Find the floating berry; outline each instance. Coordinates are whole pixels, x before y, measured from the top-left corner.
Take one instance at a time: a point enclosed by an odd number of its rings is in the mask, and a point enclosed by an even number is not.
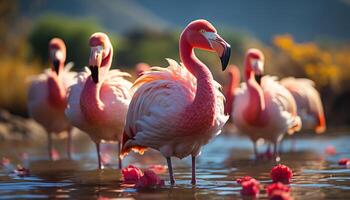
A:
[[[343,158],[339,160],[338,163],[340,165],[350,165],[350,159],[346,158]]]
[[[252,196],[256,197],[259,196],[260,190],[260,184],[257,180],[253,179],[250,179],[250,180],[242,182],[241,186],[242,186],[241,194],[245,196]]]
[[[243,182],[248,181],[253,179],[255,179],[249,176],[246,176],[236,179],[236,181],[238,184],[242,184]]]
[[[30,175],[30,173],[29,169],[25,168],[21,165],[17,165],[17,168],[12,172],[21,177],[28,176]]]
[[[337,152],[335,147],[331,145],[328,145],[325,149],[325,153],[330,156],[332,156],[336,154]]]
[[[292,170],[288,167],[284,165],[280,164],[272,168],[271,173],[270,171],[270,176],[274,183],[275,182],[281,182],[286,184],[290,183],[291,179],[293,175]]]
[[[164,185],[164,181],[160,179],[156,173],[152,170],[145,170],[143,175],[139,180],[136,185],[137,190],[138,189],[153,188],[157,187],[162,186]]]
[[[266,188],[266,192],[268,196],[271,196],[273,192],[279,190],[277,191],[289,192],[290,190],[290,188],[282,183],[278,182],[279,183],[274,183],[270,185]]]
[[[136,184],[140,179],[143,175],[143,172],[138,168],[132,165],[130,165],[126,168],[122,169],[122,173],[124,180],[125,183],[134,183]]]

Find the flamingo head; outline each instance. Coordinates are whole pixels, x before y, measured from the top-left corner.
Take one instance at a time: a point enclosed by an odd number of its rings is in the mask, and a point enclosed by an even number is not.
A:
[[[195,48],[216,52],[220,58],[222,66],[222,70],[224,71],[228,64],[231,52],[231,48],[229,44],[223,39],[221,37],[217,32],[213,25],[207,21],[202,19],[200,20],[196,20],[190,23],[184,31],[183,34],[185,37],[184,39]]]
[[[60,71],[63,67],[65,62],[66,56],[66,48],[65,44],[62,39],[58,38],[54,38],[50,40],[49,45],[49,60],[51,64],[52,68],[53,72],[54,70],[58,76]]]
[[[246,65],[249,71],[253,71],[255,76],[255,80],[259,83],[257,84],[261,84],[261,79],[264,73],[264,56],[262,52],[260,50],[251,48],[253,49],[249,49],[246,54]]]
[[[146,63],[140,62],[142,63],[137,63],[136,66],[136,70],[135,68],[137,76],[138,77],[142,76],[144,72],[150,70],[150,66]]]
[[[89,69],[91,70],[91,74],[92,80],[96,83],[98,83],[101,79],[101,67],[105,67],[105,64],[106,60],[111,58],[111,56],[112,48],[111,43],[107,35],[103,33],[99,32],[97,32],[92,35],[89,40],[89,44],[91,49],[89,60]]]

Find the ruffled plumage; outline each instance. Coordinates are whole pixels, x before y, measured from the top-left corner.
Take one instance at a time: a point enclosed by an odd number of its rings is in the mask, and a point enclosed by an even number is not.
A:
[[[260,138],[266,139],[271,142],[275,142],[280,141],[285,133],[293,133],[301,129],[301,122],[299,116],[297,116],[296,105],[294,100],[292,96],[287,89],[277,82],[277,77],[269,76],[264,76],[261,81],[261,87],[263,91],[265,102],[265,108],[267,116],[269,119],[266,125],[261,127],[253,126],[247,123],[243,117],[244,110],[249,106],[249,94],[246,83],[241,83],[241,87],[235,90],[235,98],[232,115],[234,123],[239,129],[250,137],[254,141]]]
[[[87,79],[90,77],[91,73],[89,69],[85,67],[84,71],[78,73],[76,79],[76,83],[69,88],[68,95],[68,104],[65,112],[67,117],[72,124],[78,128],[88,133],[95,142],[108,141],[120,141],[125,122],[126,114],[132,95],[131,89],[132,83],[123,78],[131,76],[128,73],[122,72],[116,69],[108,71],[105,77],[97,84],[103,84],[101,85],[107,89],[101,90],[100,97],[104,105],[104,109],[107,110],[104,120],[104,124],[102,127],[100,124],[96,125],[87,121],[82,112],[81,107],[80,99]]]
[[[224,97],[219,89],[221,85],[214,81],[212,83],[215,88],[216,103],[215,110],[215,123],[206,132],[187,134],[189,130],[182,130],[179,125],[183,120],[182,115],[186,108],[192,103],[196,93],[197,81],[195,77],[188,71],[186,67],[168,58],[169,65],[167,68],[153,67],[141,77],[136,80],[133,86],[135,93],[130,105],[127,116],[127,120],[123,137],[123,153],[125,154],[131,149],[139,151],[144,151],[143,147],[150,147],[159,150],[165,157],[174,156],[181,158],[191,155],[198,155],[202,146],[209,142],[211,138],[220,133],[222,127],[229,117],[224,114]]]
[[[65,117],[64,113],[64,109],[59,109],[51,105],[48,100],[48,93],[49,95],[48,86],[48,80],[51,75],[52,77],[52,70],[47,68],[44,72],[38,75],[29,77],[28,80],[31,84],[29,88],[28,95],[28,108],[29,114],[32,118],[38,122],[49,132],[59,133],[66,130],[70,129],[70,124]],[[74,83],[74,76],[76,76],[76,72],[69,71],[73,67],[73,63],[68,63],[63,69],[58,77],[58,79],[66,90]]]
[[[316,133],[322,133],[326,130],[326,126],[324,114],[322,103],[320,96],[318,92],[315,88],[314,82],[309,79],[288,77],[281,80],[280,83],[288,89],[293,96],[295,100],[297,105],[298,115],[302,118],[303,128],[308,129],[315,129]]]

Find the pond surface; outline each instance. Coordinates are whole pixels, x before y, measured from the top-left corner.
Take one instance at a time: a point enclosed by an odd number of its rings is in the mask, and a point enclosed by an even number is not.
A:
[[[70,198],[75,199],[178,199],[243,199],[240,193],[241,186],[234,182],[236,178],[247,175],[257,178],[264,187],[270,183],[269,171],[277,162],[261,159],[263,160],[254,161],[251,149],[252,145],[245,137],[221,135],[204,147],[201,155],[197,161],[197,186],[190,185],[191,171],[190,158],[181,160],[173,158],[176,183],[174,187],[169,186],[167,171],[159,176],[165,180],[165,186],[159,189],[139,192],[130,185],[123,184],[121,180],[121,173],[117,168],[116,153],[108,154],[105,158],[107,165],[103,171],[96,170],[95,146],[85,137],[74,137],[74,161],[65,160],[64,145],[61,139],[54,142],[61,158],[53,162],[47,161],[46,148],[43,142],[39,144],[9,143],[1,143],[0,148],[0,157],[8,157],[12,164],[0,168],[0,199],[38,199],[43,198],[66,199]],[[296,199],[350,199],[350,168],[338,165],[337,161],[341,158],[350,156],[350,133],[337,134],[328,133],[324,135],[300,134],[297,138],[296,148],[294,152],[290,151],[291,141],[288,137],[284,142],[281,158],[281,163],[290,167],[294,173],[291,186],[292,190],[292,196]],[[157,151],[150,151],[141,156],[131,153],[124,161],[123,165],[132,164],[145,169],[154,164],[166,164],[165,160]],[[30,175],[26,177],[20,177],[11,172],[16,164],[21,164],[30,169]],[[334,146],[338,152],[332,156],[327,156],[324,151],[328,145]],[[103,151],[111,151],[116,146],[106,144]],[[266,193],[262,190],[259,199],[267,199]],[[265,151],[266,147],[260,146],[261,151]]]

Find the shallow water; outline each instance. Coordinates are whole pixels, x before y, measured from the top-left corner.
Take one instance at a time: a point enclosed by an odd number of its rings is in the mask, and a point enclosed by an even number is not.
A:
[[[173,159],[176,182],[174,187],[169,186],[167,171],[160,177],[166,180],[166,185],[160,189],[144,191],[138,191],[131,185],[122,185],[120,171],[116,169],[116,154],[112,154],[111,164],[107,165],[105,169],[100,171],[96,170],[95,152],[94,145],[86,138],[74,139],[74,161],[65,160],[63,141],[55,141],[56,146],[61,154],[61,160],[48,162],[44,144],[2,143],[0,147],[0,157],[8,157],[11,161],[11,165],[0,168],[0,199],[31,199],[50,198],[65,199],[70,198],[95,199],[101,197],[117,199],[243,199],[240,193],[240,187],[234,180],[246,174],[260,180],[263,186],[270,184],[269,171],[277,162],[264,160],[253,161],[251,149],[251,143],[245,137],[222,135],[213,140],[210,144],[204,147],[201,155],[197,161],[197,185],[193,187],[190,183],[191,174],[190,167],[191,162],[189,158],[183,160]],[[350,134],[328,134],[319,136],[313,135],[302,136],[297,138],[297,144],[295,152],[290,152],[290,139],[285,140],[280,161],[291,168],[294,173],[291,186],[292,190],[292,196],[296,199],[350,199],[350,168],[337,165],[338,158],[350,157]],[[143,156],[132,154],[125,159],[124,165],[133,164],[142,168],[146,168],[153,164],[166,164],[165,160],[158,152],[150,151]],[[12,173],[14,165],[19,163],[30,169],[30,175],[26,177],[20,177]],[[333,156],[328,156],[323,152],[327,145],[333,145],[337,150],[337,154]],[[115,146],[107,144],[103,149],[110,152]],[[267,199],[265,192],[261,190],[260,199]],[[23,152],[28,153],[28,159],[23,158]],[[262,152],[267,147],[260,147]]]

